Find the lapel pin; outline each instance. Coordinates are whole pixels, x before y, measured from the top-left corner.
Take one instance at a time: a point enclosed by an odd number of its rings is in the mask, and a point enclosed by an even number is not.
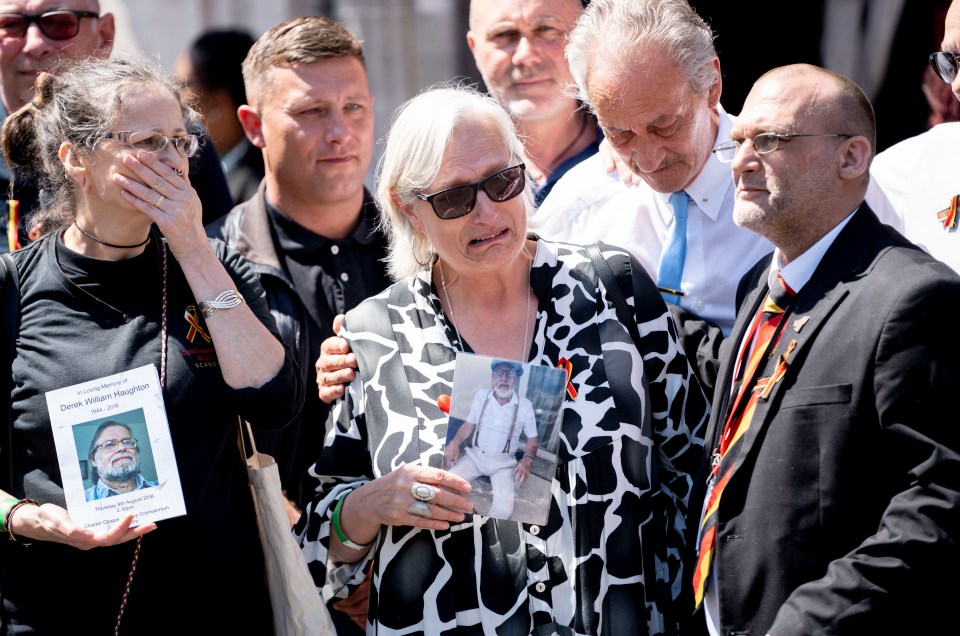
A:
[[[946,209],[942,210],[937,213],[937,218],[947,231],[954,230],[957,226],[957,220],[958,204],[960,204],[960,195],[955,195],[951,200],[950,204]]]
[[[571,380],[573,367],[571,362],[565,358],[561,358],[558,362],[558,368],[563,369],[566,373],[566,392],[573,401],[577,398],[578,393]]]
[[[795,332],[800,332],[803,327],[809,320],[809,316],[805,316],[796,320],[795,320],[793,324]]]

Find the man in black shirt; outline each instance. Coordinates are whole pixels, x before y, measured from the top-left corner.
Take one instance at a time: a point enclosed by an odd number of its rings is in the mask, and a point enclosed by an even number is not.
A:
[[[208,234],[221,237],[250,261],[266,292],[268,303],[286,343],[294,349],[307,387],[316,386],[315,363],[323,340],[332,335],[333,318],[387,287],[389,280],[383,262],[387,241],[376,229],[378,211],[363,183],[374,152],[374,130],[372,103],[360,41],[334,21],[319,17],[299,17],[271,28],[254,44],[242,66],[248,103],[237,109],[247,137],[263,154],[266,175],[255,197],[235,207],[223,222],[208,226]],[[314,462],[322,446],[328,409],[313,391],[309,391],[302,416],[282,431],[257,431],[257,448],[276,457],[287,498],[300,502],[299,479]]]

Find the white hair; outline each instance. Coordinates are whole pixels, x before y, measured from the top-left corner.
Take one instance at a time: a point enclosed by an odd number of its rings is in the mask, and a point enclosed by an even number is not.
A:
[[[692,90],[698,93],[707,91],[719,79],[712,62],[717,58],[711,29],[686,0],[591,0],[570,35],[565,54],[578,92],[577,97],[592,108],[587,87],[589,74],[604,63],[625,66],[633,53],[655,51],[664,55],[683,71]]]
[[[399,207],[398,202],[409,204],[416,199],[415,194],[431,184],[440,171],[444,154],[458,126],[465,120],[491,122],[500,133],[505,147],[517,161],[523,156],[523,147],[510,116],[494,98],[478,92],[473,86],[442,84],[428,89],[400,106],[394,116],[379,165],[376,198],[381,211],[381,226],[388,239],[387,267],[394,280],[405,278],[431,265],[436,252],[426,235],[416,232]],[[534,207],[532,191],[529,180],[523,196],[529,213]]]

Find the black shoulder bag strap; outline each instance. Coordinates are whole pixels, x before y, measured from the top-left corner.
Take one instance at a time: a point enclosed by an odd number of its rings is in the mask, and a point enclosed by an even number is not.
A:
[[[652,532],[641,539],[644,563],[644,576],[647,581],[645,588],[653,591],[657,606],[670,617],[672,613],[669,609],[673,603],[668,581],[663,583],[658,580],[655,556],[655,550],[665,545],[664,512],[659,504],[661,498],[658,459],[659,449],[652,425],[652,419],[648,410],[644,415],[640,433],[652,441],[652,454],[650,464],[650,495],[646,500],[652,507]],[[626,327],[638,351],[642,351],[636,313],[627,303],[621,282],[602,253],[598,244],[594,243],[585,247],[606,292],[606,298],[612,302],[620,322]],[[642,297],[638,290],[637,275],[630,268],[629,275],[630,281],[629,286],[634,298],[634,303],[639,302]],[[647,392],[646,374],[642,374],[643,392]],[[670,624],[663,626],[669,634],[672,630]]]
[[[0,395],[0,419],[4,433],[0,439],[3,447],[0,451],[1,465],[6,465],[3,478],[6,483],[0,484],[8,493],[13,486],[12,438],[12,425],[10,419],[11,382],[12,378],[11,367],[19,320],[19,281],[16,267],[9,253],[0,254],[0,303],[2,303],[2,337],[0,337],[0,358],[2,365],[3,386]]]

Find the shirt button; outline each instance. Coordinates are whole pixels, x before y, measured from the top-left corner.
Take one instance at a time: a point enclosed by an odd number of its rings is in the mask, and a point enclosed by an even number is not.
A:
[[[703,301],[697,301],[696,303],[696,307],[699,312],[703,312],[705,307]]]
[[[347,282],[349,279],[349,275],[345,272],[344,272],[340,274],[340,278],[343,282]]]
[[[688,238],[688,245],[691,246],[695,246],[697,241],[696,238]]]
[[[539,535],[540,531],[540,527],[537,525],[531,525],[529,530],[531,534],[536,535],[534,536]]]
[[[546,589],[546,585],[542,582],[537,582],[535,586],[535,590],[539,593],[543,593]]]
[[[333,245],[331,248],[331,252],[333,255],[337,255],[338,254],[340,250],[338,245]]]

